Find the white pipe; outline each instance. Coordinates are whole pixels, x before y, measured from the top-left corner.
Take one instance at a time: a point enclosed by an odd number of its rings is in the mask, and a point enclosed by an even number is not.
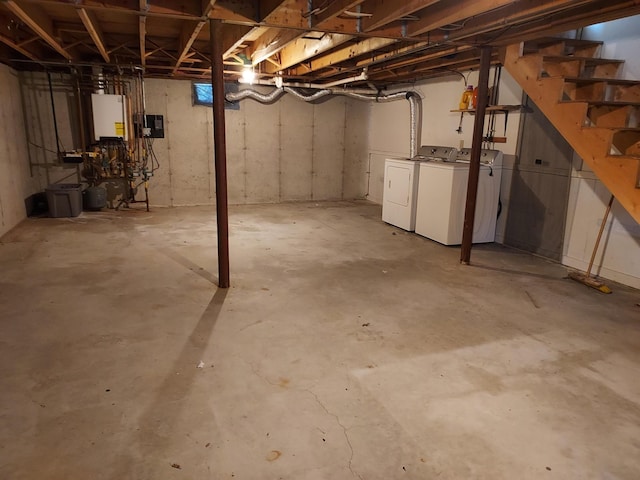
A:
[[[286,87],[312,89],[319,89],[323,90],[329,88],[334,92],[338,92],[330,86],[332,84],[322,84],[306,82],[278,82],[278,76],[273,79],[266,80],[260,79],[255,79],[250,85],[274,86],[278,88]],[[373,95],[378,94],[376,89],[362,88],[360,89],[349,89],[350,92]],[[239,78],[238,83],[243,84],[250,84]]]
[[[320,84],[325,88],[329,88],[359,81],[364,81],[368,80],[368,74],[364,71],[359,75],[350,77],[332,82],[324,84]]]

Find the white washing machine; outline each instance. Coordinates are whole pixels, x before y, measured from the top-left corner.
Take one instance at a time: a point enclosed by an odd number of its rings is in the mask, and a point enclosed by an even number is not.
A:
[[[415,232],[445,245],[461,245],[465,211],[469,166],[470,149],[463,149],[458,154],[458,162],[430,161],[420,163],[419,185],[417,201]],[[502,169],[502,152],[495,150],[482,150],[480,172],[476,205],[473,236],[473,243],[494,242],[499,200]]]
[[[408,231],[414,231],[415,227],[416,213],[416,202],[418,182],[419,167],[420,161],[409,159],[390,158],[385,160],[382,218],[383,221]]]

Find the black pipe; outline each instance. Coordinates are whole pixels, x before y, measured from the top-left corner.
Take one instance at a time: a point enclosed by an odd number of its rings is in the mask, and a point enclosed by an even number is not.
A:
[[[492,47],[488,46],[483,46],[479,48],[481,49],[478,88],[478,102],[476,108],[471,153],[465,212],[462,241],[460,263],[468,265],[470,261],[474,226],[476,204],[480,167],[480,161],[483,139],[484,118],[488,101],[488,83],[491,61]]]
[[[80,138],[82,153],[82,158],[84,162],[87,158],[85,154],[87,141],[86,141],[85,123],[83,103],[82,93],[80,83],[80,74],[78,70],[74,68],[76,92],[78,109],[80,134]]]
[[[62,161],[62,154],[60,148],[60,143],[57,122],[55,106],[53,91],[50,72],[47,72],[48,83],[53,116],[54,126],[56,140],[57,158],[58,162]]]
[[[227,184],[226,156],[225,118],[224,105],[225,101],[222,39],[222,24],[220,20],[210,19],[211,70],[211,78],[213,98],[213,114],[215,169],[217,225],[218,249],[218,265],[219,275],[218,284],[220,288],[229,288],[230,284],[229,273],[229,248]]]

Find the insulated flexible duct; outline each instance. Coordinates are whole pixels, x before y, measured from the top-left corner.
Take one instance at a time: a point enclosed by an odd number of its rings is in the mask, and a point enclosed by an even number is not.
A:
[[[268,104],[272,103],[276,100],[283,94],[285,90],[277,88],[267,94],[262,94],[254,90],[248,89],[226,94],[225,96],[226,100],[233,102],[242,100],[246,98],[251,98],[261,103]]]
[[[312,102],[333,93],[332,91],[328,89],[320,90],[310,95],[305,95],[292,88],[284,86],[284,91],[292,95],[297,98],[306,102]]]
[[[285,86],[282,88],[278,88],[267,94],[262,94],[254,90],[248,89],[233,93],[227,93],[225,97],[228,101],[238,101],[247,98],[251,98],[261,103],[267,104],[272,103],[279,98],[282,94],[286,92],[303,101],[308,102],[312,102],[329,95],[342,95],[362,101],[368,101],[372,102],[383,103],[405,99],[409,101],[410,107],[410,158],[416,157],[420,143],[421,119],[421,102],[420,96],[416,92],[410,91],[399,92],[386,95],[369,95],[352,92],[342,89],[322,89],[310,95],[306,95],[293,88]]]

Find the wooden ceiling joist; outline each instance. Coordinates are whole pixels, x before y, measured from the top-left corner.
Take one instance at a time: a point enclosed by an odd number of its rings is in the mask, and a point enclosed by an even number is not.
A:
[[[97,21],[93,12],[83,8],[78,8],[77,11],[87,31],[91,37],[95,45],[105,62],[110,63],[110,57],[106,49],[106,43],[101,29]]]
[[[22,1],[12,0],[3,0],[4,5],[52,48],[67,60],[73,60],[72,56],[55,37],[52,19],[41,10],[34,7],[34,6]]]
[[[270,29],[259,39],[255,42],[253,50],[251,54],[251,62],[255,65],[278,53],[289,44],[301,36],[303,33],[298,30],[289,29],[289,30]]]
[[[471,67],[476,58],[462,53],[478,45],[502,46],[541,36],[552,35],[600,22],[640,13],[640,0],[238,0],[0,0],[0,18],[6,13],[6,29],[0,35],[0,42],[16,56],[8,60],[56,60],[49,48],[69,62],[94,63],[99,53],[102,63],[118,62],[140,62],[148,74],[168,76],[202,76],[207,69],[192,69],[209,63],[208,20],[212,18],[223,20],[223,57],[250,58],[260,75],[273,75],[280,72],[287,78],[328,82],[368,69],[369,80],[386,84],[396,79],[429,78],[438,67],[438,76],[448,68],[457,69]],[[227,68],[228,80],[235,80],[241,68]]]
[[[10,47],[24,56],[35,62],[39,62],[40,60],[39,56],[34,53],[29,49],[25,47],[25,46],[15,42],[7,36],[0,34],[0,42],[1,42]]]
[[[175,74],[182,64],[188,57],[189,51],[203,28],[206,25],[213,10],[216,0],[204,0],[202,6],[202,19],[194,25],[185,24],[180,35],[179,46],[179,54],[172,74]]]
[[[353,45],[312,60],[306,64],[305,68],[298,68],[293,72],[289,73],[293,75],[302,75],[314,72],[340,63],[350,59],[358,57],[393,44],[397,42],[397,40],[382,38],[368,38]]]
[[[344,12],[349,10],[363,3],[366,0],[335,0],[326,7],[322,9],[317,13],[311,15],[311,27],[313,28],[322,25],[323,23],[336,17]]]
[[[433,4],[438,2],[438,0],[406,0],[402,2],[397,2],[386,0],[369,0],[363,7],[362,11],[370,15],[362,19],[363,31],[368,32],[373,31],[428,7]]]
[[[324,34],[318,39],[303,37],[298,38],[285,47],[280,52],[280,62],[276,68],[274,65],[266,65],[265,69],[267,73],[273,73],[296,65],[302,63],[311,58],[336,48],[353,39],[353,35],[337,34]]]
[[[447,2],[439,2],[431,7],[416,21],[409,22],[407,26],[407,31],[409,36],[414,36],[426,33],[439,28],[450,25],[454,29],[456,24],[470,18],[488,11],[492,11],[513,3],[513,0],[477,0],[473,2],[466,2],[463,0],[454,0]],[[461,26],[463,29],[463,22]]]

